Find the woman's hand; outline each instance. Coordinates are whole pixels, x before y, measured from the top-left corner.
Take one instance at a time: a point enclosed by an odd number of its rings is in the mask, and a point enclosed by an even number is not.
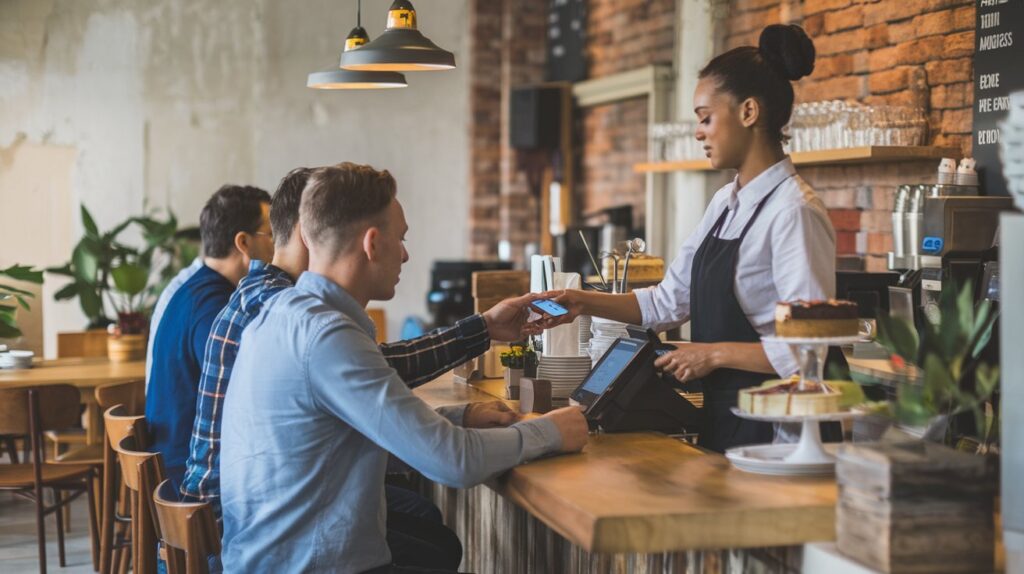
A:
[[[567,309],[568,313],[555,317],[541,311],[533,307],[531,307],[535,312],[542,313],[542,318],[533,323],[543,329],[548,329],[574,321],[579,315],[584,314],[583,294],[582,290],[570,289],[548,291],[540,294],[539,293],[538,298],[548,299],[558,304]]]
[[[681,345],[677,345],[675,350],[658,357],[654,363],[656,367],[673,376],[681,382],[686,382],[704,377],[719,367],[716,361],[715,344],[703,343],[690,343]]]

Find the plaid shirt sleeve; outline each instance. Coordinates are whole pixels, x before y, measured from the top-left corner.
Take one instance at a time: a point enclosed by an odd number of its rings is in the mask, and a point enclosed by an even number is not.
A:
[[[435,331],[419,338],[391,343],[383,344],[379,347],[388,363],[411,388],[424,384],[458,365],[487,351],[491,345],[486,323],[481,315],[475,315],[457,322],[455,326]]]

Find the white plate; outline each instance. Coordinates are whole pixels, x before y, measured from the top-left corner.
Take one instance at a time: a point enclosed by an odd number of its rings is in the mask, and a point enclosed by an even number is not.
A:
[[[743,411],[736,407],[731,407],[731,412],[738,417],[750,420],[765,422],[794,423],[800,423],[808,421],[814,422],[837,421],[855,418],[863,416],[863,413],[848,411],[832,413],[826,413],[815,415],[764,415],[754,414]]]
[[[784,476],[825,476],[834,475],[835,462],[811,463],[788,463],[782,460],[796,449],[797,444],[769,444],[735,447],[726,451],[725,455],[735,467],[746,472]],[[838,452],[839,443],[830,443],[824,445],[825,450],[834,456]]]

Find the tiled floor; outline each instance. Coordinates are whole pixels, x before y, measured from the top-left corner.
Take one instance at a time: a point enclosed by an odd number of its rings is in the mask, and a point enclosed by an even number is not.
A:
[[[0,493],[0,571],[4,574],[31,574],[39,571],[34,504],[30,501],[7,493]],[[87,498],[83,496],[72,503],[72,518],[71,531],[66,533],[65,542],[67,568],[59,568],[55,517],[51,514],[46,519],[47,564],[49,572],[57,574],[89,574],[93,573],[90,549]]]

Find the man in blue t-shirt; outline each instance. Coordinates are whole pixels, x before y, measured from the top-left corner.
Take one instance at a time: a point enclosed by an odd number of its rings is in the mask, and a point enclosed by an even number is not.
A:
[[[246,186],[225,185],[214,194],[204,207],[200,217],[200,229],[203,247],[203,264],[171,297],[153,337],[153,349],[145,412],[147,425],[152,435],[152,450],[162,453],[168,477],[177,485],[181,483],[189,450],[189,442],[196,411],[197,388],[206,345],[214,319],[226,304],[241,278],[245,276],[252,259],[268,261],[273,258],[274,246],[269,217],[270,195],[262,189]]]

